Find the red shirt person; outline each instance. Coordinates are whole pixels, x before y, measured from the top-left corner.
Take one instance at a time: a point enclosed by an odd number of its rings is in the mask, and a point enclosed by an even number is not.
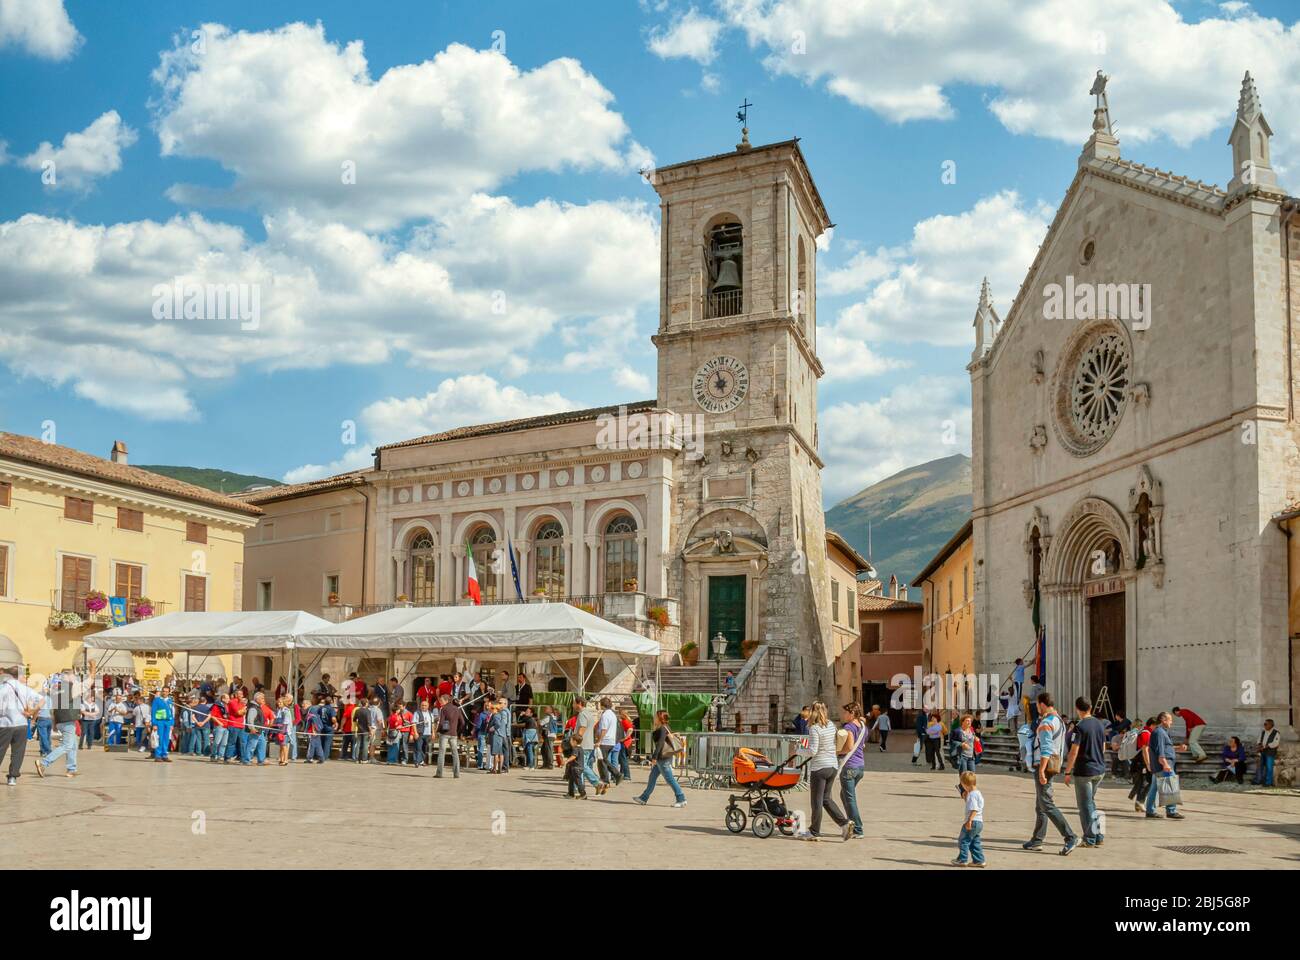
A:
[[[1173,715],[1182,718],[1186,725],[1187,735],[1187,748],[1192,753],[1196,763],[1203,762],[1206,758],[1206,754],[1199,744],[1199,740],[1206,724],[1203,718],[1189,708],[1176,706],[1172,711]]]

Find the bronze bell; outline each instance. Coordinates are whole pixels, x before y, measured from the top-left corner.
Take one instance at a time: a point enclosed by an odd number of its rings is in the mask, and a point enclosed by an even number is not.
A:
[[[727,259],[722,261],[719,266],[717,278],[711,289],[711,293],[717,293],[739,289],[741,285],[738,267],[734,260]]]

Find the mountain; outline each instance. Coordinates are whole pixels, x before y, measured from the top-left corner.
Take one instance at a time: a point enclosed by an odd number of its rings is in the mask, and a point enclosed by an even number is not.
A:
[[[242,491],[251,486],[280,486],[281,481],[258,476],[241,474],[215,468],[198,468],[182,466],[158,465],[139,465],[139,468],[193,484],[219,493],[232,494]]]
[[[896,574],[902,584],[911,584],[914,577],[970,516],[972,501],[971,459],[958,454],[909,468],[868,487],[838,503],[826,513],[826,525],[840,534],[862,554],[868,557],[868,524],[870,520],[871,558],[881,580],[887,582],[890,574]]]

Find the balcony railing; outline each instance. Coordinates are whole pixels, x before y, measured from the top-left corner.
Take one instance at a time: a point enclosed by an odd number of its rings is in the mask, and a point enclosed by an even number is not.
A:
[[[705,315],[706,319],[727,317],[741,314],[743,310],[743,290],[737,289],[710,293],[705,296]]]
[[[669,624],[678,624],[678,602],[675,598],[653,597],[635,591],[582,595],[575,595],[559,598],[532,596],[521,599],[514,597],[491,600],[484,598],[484,602],[496,604],[568,603],[607,619],[623,618],[646,619],[648,610],[662,608],[667,611]],[[399,607],[436,607],[469,605],[471,601],[463,599],[458,601],[400,602],[349,607],[352,618]]]
[[[101,609],[96,611],[89,610],[88,603],[91,592],[75,592],[56,589],[51,592],[51,620],[62,614],[73,614],[86,623],[99,624],[112,624],[112,608],[110,602]],[[129,624],[165,613],[166,603],[140,598],[128,598],[126,604],[126,619]]]

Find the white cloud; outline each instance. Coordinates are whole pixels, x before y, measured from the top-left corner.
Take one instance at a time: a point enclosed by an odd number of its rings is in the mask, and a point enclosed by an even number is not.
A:
[[[244,366],[279,369],[407,360],[436,370],[497,369],[516,377],[529,367],[528,357],[560,325],[577,324],[595,306],[616,303],[627,312],[653,300],[658,290],[645,265],[657,263],[657,241],[649,214],[635,205],[603,203],[591,207],[545,203],[527,208],[496,202],[456,222],[434,225],[404,244],[333,223],[317,223],[294,213],[265,218],[266,241],[253,243],[241,229],[193,215],[161,223],[142,221],[96,226],[30,214],[0,225],[0,354],[15,372],[62,384],[102,405],[167,419],[196,415],[187,389],[194,380],[232,377]],[[244,330],[237,319],[158,320],[153,316],[154,289],[175,279],[192,284],[239,284],[258,293],[260,313],[256,330]],[[66,343],[80,344],[88,353],[76,364],[66,359]],[[121,376],[150,363],[166,375]],[[495,261],[479,261],[484,237],[493,242]],[[564,243],[537,242],[546,236],[562,238]]]
[[[1028,205],[1013,191],[1005,191],[979,200],[973,208],[956,215],[937,215],[916,223],[910,242],[897,248],[868,255],[858,255],[843,268],[830,271],[830,284],[840,293],[863,288],[864,298],[841,311],[830,328],[835,336],[873,344],[921,342],[945,346],[973,344],[971,325],[978,301],[980,277],[988,276],[996,303],[1004,317],[1047,231],[1053,211],[1045,204]]]
[[[613,382],[620,387],[636,394],[637,397],[642,399],[650,397],[654,394],[654,387],[648,376],[625,365],[616,369],[613,374]]]
[[[1210,16],[1192,23],[1167,0],[1048,0],[1028,7],[1020,0],[984,0],[978,3],[954,3],[949,0],[718,0],[722,15],[756,47],[766,51],[765,62],[771,70],[826,84],[827,90],[893,121],[952,118],[956,113],[948,94],[959,85],[989,88],[988,107],[1008,129],[1083,145],[1090,132],[1092,102],[1086,93],[1099,66],[1112,76],[1109,105],[1122,140],[1139,143],[1161,135],[1185,145],[1223,126],[1235,109],[1242,75],[1248,68],[1257,79],[1266,110],[1277,116],[1300,95],[1300,30],[1231,3],[1224,8],[1227,19]],[[1300,129],[1277,122],[1280,137],[1295,144]],[[802,52],[792,39],[804,37]]]
[[[717,55],[717,41],[724,25],[716,19],[700,14],[694,6],[673,18],[667,28],[657,27],[650,31],[647,45],[650,51],[662,59],[686,58],[704,65],[711,64]]]
[[[817,337],[817,349],[819,356],[823,358],[827,380],[833,382],[875,376],[910,367],[912,361],[882,355],[873,350],[862,338],[845,335],[835,328],[818,328]]]
[[[360,40],[341,45],[327,40],[323,26],[294,23],[266,32],[234,32],[218,23],[203,26],[201,53],[183,36],[163,56],[153,76],[162,93],[154,106],[163,155],[212,158],[234,175],[228,191],[176,184],[168,194],[179,203],[244,205],[275,211],[292,207],[313,219],[338,221],[374,230],[447,213],[471,193],[492,190],[522,171],[601,170],[632,173],[651,159],[647,150],[631,139],[624,119],[610,108],[613,96],[574,59],[560,58],[523,72],[500,53],[453,44],[423,63],[399,65],[372,79]]]
[[[829,504],[915,464],[957,453],[970,453],[970,418],[969,381],[963,377],[931,377],[896,386],[889,394],[872,401],[836,404],[822,411],[819,418],[820,443],[827,463],[823,478],[825,501]]]
[[[392,397],[369,404],[360,414],[359,422],[368,441],[364,444],[352,446],[340,458],[325,464],[306,464],[288,471],[283,478],[287,483],[298,483],[372,466],[371,452],[376,446],[464,426],[535,416],[572,409],[577,406],[558,393],[532,394],[512,385],[500,383],[488,375],[468,374],[443,380],[436,389],[422,396]]]
[[[97,179],[111,174],[121,169],[121,151],[137,141],[137,133],[124,123],[115,109],[104,113],[82,131],[66,133],[60,146],[56,148],[50,142],[43,142],[36,150],[18,162],[27,169],[44,173],[48,168],[54,176],[43,181],[48,189],[69,188],[76,190],[87,188]]]
[[[54,60],[67,59],[83,41],[65,10],[64,0],[0,0],[0,51],[8,46],[15,46],[34,56]]]

